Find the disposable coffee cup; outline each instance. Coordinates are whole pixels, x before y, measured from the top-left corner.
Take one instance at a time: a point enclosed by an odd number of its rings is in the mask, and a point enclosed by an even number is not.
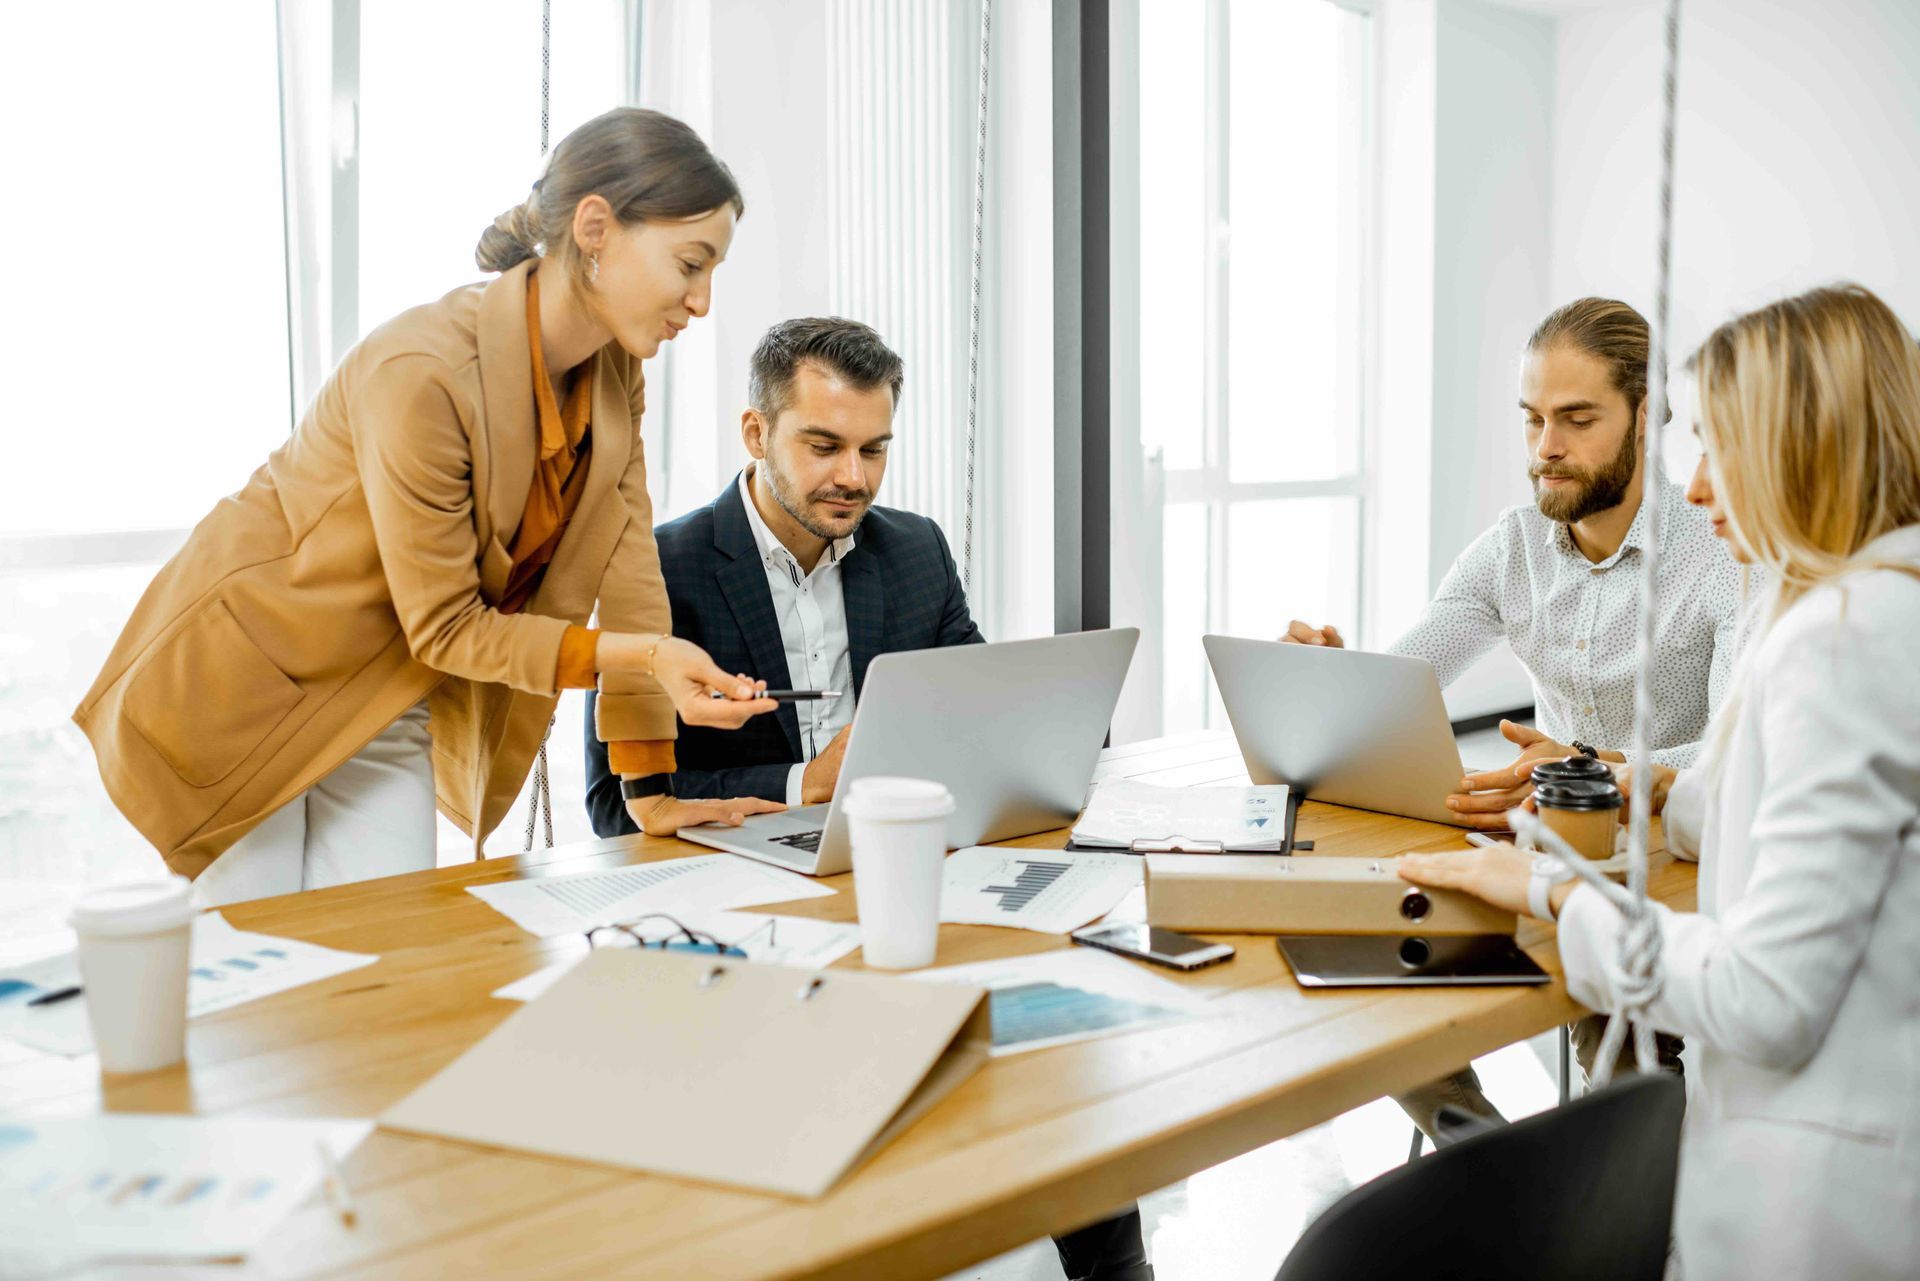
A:
[[[171,1066],[184,1060],[193,909],[189,880],[176,876],[103,887],[81,896],[68,921],[78,936],[78,966],[101,1071],[111,1073],[141,1073]]]
[[[851,785],[844,807],[849,823],[854,878],[865,965],[885,969],[914,969],[929,965],[935,960],[946,844],[946,820],[955,810],[955,801],[945,786],[928,780],[885,776],[861,778]]]
[[[1531,779],[1537,785],[1549,782],[1582,781],[1613,782],[1613,773],[1606,763],[1593,757],[1582,754],[1561,760],[1543,762],[1534,766],[1531,772]]]
[[[1613,857],[1619,809],[1623,803],[1622,794],[1613,782],[1587,779],[1544,782],[1533,793],[1540,819],[1581,855],[1592,861],[1605,861]]]

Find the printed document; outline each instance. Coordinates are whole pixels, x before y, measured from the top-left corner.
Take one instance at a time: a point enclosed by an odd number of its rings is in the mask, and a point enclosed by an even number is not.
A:
[[[941,922],[1006,926],[1057,934],[1067,933],[1111,911],[1131,890],[1142,885],[1142,859],[1131,855],[975,846],[956,851],[946,860],[940,912]]]
[[[673,914],[676,919],[696,933],[746,952],[748,961],[810,969],[823,969],[860,946],[858,923],[822,921],[817,919],[724,911]],[[496,998],[531,1002],[584,958],[590,950],[583,946],[578,953],[492,992]],[[665,922],[646,922],[647,927],[661,926],[660,935],[673,933]]]
[[[0,1277],[53,1275],[82,1267],[90,1260],[142,1259],[207,1260],[241,1258],[263,1241],[285,1215],[307,1199],[326,1177],[321,1144],[338,1166],[369,1131],[373,1123],[360,1120],[205,1119],[192,1117],[112,1114],[42,1120],[24,1117],[0,1119]]]
[[[187,1016],[195,1018],[370,965],[379,959],[376,955],[344,952],[296,940],[237,930],[215,911],[193,918]],[[27,1004],[35,997],[81,984],[76,955],[71,952],[0,971],[0,1032],[39,1050],[70,1056],[91,1053],[93,1046],[85,994],[36,1008]]]
[[[543,937],[583,932],[596,925],[626,921],[653,911],[690,912],[718,910],[828,896],[836,892],[809,878],[730,854],[718,853],[565,875],[467,887],[469,892],[528,932]]]
[[[1170,787],[1117,778],[1099,782],[1071,835],[1075,845],[1118,848],[1138,852],[1257,852],[1281,850],[1285,838],[1288,786]]]
[[[975,984],[989,989],[993,1027],[992,1057],[1000,1057],[1192,1017],[1204,1013],[1204,998],[1196,992],[1146,972],[1142,966],[1098,950],[1074,947],[1040,954],[919,971],[905,976],[911,980]]]

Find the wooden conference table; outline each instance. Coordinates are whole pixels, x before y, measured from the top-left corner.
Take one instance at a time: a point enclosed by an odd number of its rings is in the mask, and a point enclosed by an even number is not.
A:
[[[1296,985],[1269,940],[1241,935],[1233,962],[1171,979],[1204,991],[1217,1015],[994,1061],[822,1200],[806,1202],[375,1131],[344,1166],[359,1218],[349,1229],[321,1198],[300,1209],[246,1265],[162,1273],[230,1277],[462,1277],[894,1278],[936,1276],[1102,1216],[1135,1197],[1567,1021],[1580,1011],[1561,986],[1480,990],[1307,992]],[[0,1095],[12,1109],[51,1115],[99,1110],[227,1115],[376,1117],[519,1008],[488,993],[585,945],[579,938],[534,939],[464,891],[468,885],[581,871],[703,852],[676,840],[625,837],[235,906],[225,913],[234,926],[381,956],[377,965],[193,1022],[187,1067],[131,1078],[101,1078],[91,1058],[0,1057]],[[1383,855],[1462,846],[1455,831],[1431,824],[1311,803],[1302,807],[1297,832],[1321,854]],[[1102,773],[1188,784],[1245,780],[1230,736],[1205,734],[1120,746],[1103,757]],[[1065,938],[990,927],[942,926],[940,965],[1060,948]],[[1660,857],[1651,880],[1654,896],[1680,909],[1693,906],[1694,867]],[[766,910],[850,921],[855,896],[845,893]],[[1538,962],[1558,975],[1551,927],[1527,922],[1520,938]],[[1008,844],[1057,848],[1060,830]]]

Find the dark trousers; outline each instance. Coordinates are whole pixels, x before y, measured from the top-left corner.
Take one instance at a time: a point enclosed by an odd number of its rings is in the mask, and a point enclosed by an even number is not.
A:
[[[1070,1281],[1153,1281],[1153,1270],[1147,1260],[1140,1213],[1136,1204],[1120,1214],[1085,1227],[1053,1238],[1065,1274]]]

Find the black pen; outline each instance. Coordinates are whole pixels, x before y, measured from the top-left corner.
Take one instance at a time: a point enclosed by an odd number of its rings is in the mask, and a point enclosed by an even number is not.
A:
[[[81,986],[75,985],[45,993],[30,999],[25,1004],[29,1007],[35,1007],[55,1004],[79,995],[83,990]]]
[[[841,691],[811,690],[767,690],[755,696],[781,702],[790,702],[834,699],[841,696]],[[729,697],[724,693],[718,690],[710,692],[710,698],[717,701]]]

